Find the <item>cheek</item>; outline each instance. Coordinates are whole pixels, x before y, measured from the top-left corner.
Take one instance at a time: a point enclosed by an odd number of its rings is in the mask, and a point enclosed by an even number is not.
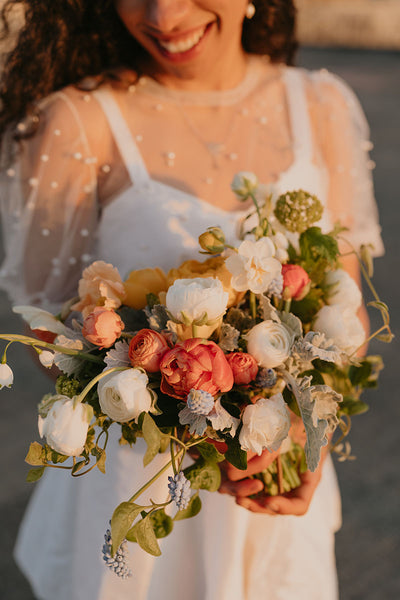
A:
[[[140,22],[142,20],[145,13],[145,0],[115,0],[115,9],[121,20],[129,31],[134,35],[135,28]]]

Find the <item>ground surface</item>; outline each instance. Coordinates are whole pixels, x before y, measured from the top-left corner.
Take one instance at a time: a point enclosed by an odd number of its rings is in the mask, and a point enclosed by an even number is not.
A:
[[[372,351],[383,355],[386,366],[379,391],[370,395],[371,411],[358,419],[351,436],[353,449],[358,461],[337,465],[343,498],[343,526],[337,537],[337,556],[342,600],[376,600],[400,598],[400,513],[399,436],[400,408],[398,383],[400,335],[390,346],[373,344]],[[398,232],[400,225],[399,196],[400,116],[399,109],[400,87],[400,54],[364,51],[321,50],[307,49],[300,54],[300,64],[312,68],[326,67],[342,76],[355,89],[361,100],[370,123],[375,149],[371,155],[376,162],[375,181],[387,254],[385,258],[377,260],[375,282],[382,296],[391,306],[394,330],[399,331],[400,309],[399,261],[400,249]],[[1,447],[0,526],[1,535],[0,594],[1,600],[34,600],[29,586],[12,561],[12,550],[17,528],[33,486],[24,482],[27,468],[23,461],[28,442],[36,430],[36,403],[42,394],[50,390],[50,384],[25,353],[12,350],[10,361],[18,365],[18,374],[12,391],[4,390],[1,395],[0,441]],[[11,314],[7,300],[0,296],[0,331],[16,332],[20,321]]]

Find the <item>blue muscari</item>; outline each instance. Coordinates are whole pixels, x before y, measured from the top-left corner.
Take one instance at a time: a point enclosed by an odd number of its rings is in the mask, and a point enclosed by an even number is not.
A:
[[[128,554],[126,547],[127,541],[124,540],[116,552],[114,558],[111,554],[111,547],[112,543],[110,530],[108,528],[104,536],[105,542],[103,545],[102,550],[103,559],[108,567],[117,575],[123,579],[126,579],[132,576],[132,572],[127,564]]]
[[[170,492],[171,498],[175,503],[179,511],[187,508],[190,500],[191,492],[190,482],[184,475],[182,471],[181,471],[173,477],[169,476],[168,478],[169,482],[168,487]]]

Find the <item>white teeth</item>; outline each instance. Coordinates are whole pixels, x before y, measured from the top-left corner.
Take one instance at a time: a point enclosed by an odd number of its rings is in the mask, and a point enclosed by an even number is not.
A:
[[[197,44],[203,36],[205,31],[205,27],[187,37],[186,39],[180,40],[177,42],[170,42],[158,40],[158,44],[172,54],[177,53],[187,52]]]

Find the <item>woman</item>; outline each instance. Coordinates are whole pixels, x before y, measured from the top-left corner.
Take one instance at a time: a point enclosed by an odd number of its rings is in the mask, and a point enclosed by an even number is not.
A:
[[[42,8],[39,2],[27,2],[27,23],[5,69],[1,91],[3,107],[0,122],[5,162],[10,156],[13,137],[18,139],[15,162],[4,165],[3,225],[6,250],[1,283],[17,303],[35,302],[52,308],[74,294],[82,268],[95,257],[113,262],[123,274],[134,268],[160,266],[166,270],[197,254],[197,236],[208,226],[219,223],[233,240],[239,223],[248,210],[234,198],[229,185],[236,170],[250,170],[279,191],[302,188],[318,195],[326,207],[324,228],[338,219],[350,228],[354,244],[369,238],[379,253],[381,246],[366,156],[368,130],[356,99],[343,83],[325,72],[309,73],[289,67],[295,47],[293,3],[289,0],[192,0],[107,0],[95,3],[71,0]],[[37,597],[44,600],[179,598],[184,595],[194,599],[333,599],[337,597],[333,539],[340,520],[337,485],[330,460],[315,474],[306,476],[302,487],[290,497],[265,498],[258,502],[250,499],[259,484],[247,478],[270,461],[271,455],[250,459],[248,472],[228,471],[222,490],[230,495],[205,495],[203,511],[193,520],[176,524],[174,535],[164,540],[162,557],[155,559],[133,546],[130,551],[133,580],[121,581],[103,567],[99,555],[103,531],[114,506],[148,478],[141,468],[141,439],[133,449],[118,446],[118,434],[114,432],[107,451],[108,475],[93,473],[78,482],[52,471],[38,486],[21,530],[16,551],[17,561],[30,579]],[[347,268],[356,275],[356,264],[348,259]]]

